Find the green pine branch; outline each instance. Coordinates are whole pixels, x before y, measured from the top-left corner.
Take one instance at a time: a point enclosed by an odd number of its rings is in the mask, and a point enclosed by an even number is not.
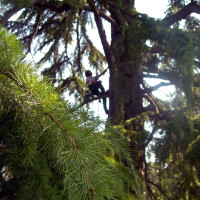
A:
[[[133,178],[134,181],[130,183],[136,194],[140,195],[140,182],[137,176],[128,151],[127,143],[120,133],[108,125],[106,129],[100,127],[105,125],[98,119],[93,117],[93,114],[80,109],[76,109],[62,100],[54,87],[48,83],[49,81],[38,77],[32,66],[23,61],[24,56],[21,50],[21,47],[15,37],[3,29],[0,29],[0,86],[1,90],[0,101],[1,106],[0,115],[0,139],[7,152],[5,155],[3,148],[0,151],[0,156],[5,157],[7,161],[1,163],[1,168],[6,168],[8,172],[5,179],[5,173],[1,173],[3,184],[0,190],[6,194],[7,184],[13,190],[8,198],[16,196],[20,199],[61,199],[63,198],[75,200],[102,199],[126,199],[128,191],[124,191],[123,186],[123,179],[117,166],[124,161],[129,165],[125,168]],[[16,185],[17,193],[14,189],[14,185]],[[113,159],[116,156],[118,160]]]

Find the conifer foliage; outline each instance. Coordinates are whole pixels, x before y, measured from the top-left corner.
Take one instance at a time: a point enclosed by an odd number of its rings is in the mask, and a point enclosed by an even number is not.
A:
[[[13,125],[6,131],[13,134],[0,134],[5,137],[2,144],[3,152],[2,157],[7,164],[2,165],[2,173],[3,187],[9,189],[10,183],[25,174],[24,181],[34,185],[22,184],[15,187],[27,192],[27,196],[33,194],[28,188],[37,188],[38,194],[42,194],[44,187],[54,194],[44,193],[49,197],[57,194],[70,199],[84,198],[115,199],[133,199],[139,197],[134,172],[129,179],[130,160],[119,139],[127,139],[130,150],[129,154],[137,172],[144,184],[142,188],[143,199],[161,199],[192,200],[200,199],[199,193],[200,187],[199,167],[200,95],[200,31],[199,27],[200,21],[193,13],[200,14],[200,2],[191,0],[168,0],[169,5],[164,19],[155,19],[138,12],[135,0],[1,0],[1,9],[0,24],[17,35],[24,47],[24,51],[34,53],[36,58],[39,52],[38,66],[43,68],[42,74],[46,76],[48,80],[36,78],[35,72],[31,73],[31,66],[27,68],[21,67],[22,63],[15,59],[17,48],[11,53],[2,39],[2,83],[2,133],[4,133],[8,123]],[[53,86],[74,95],[81,105],[86,89],[84,72],[89,68],[100,73],[106,65],[109,75],[109,95],[105,94],[109,104],[109,110],[108,121],[118,128],[121,134],[106,124],[104,132],[100,128],[98,120],[93,121],[92,114],[88,114],[62,101]],[[103,48],[103,52],[99,50],[89,33],[94,26]],[[159,88],[166,92],[169,98],[165,100],[162,95],[155,95]],[[107,38],[105,20],[111,30],[111,42]],[[25,179],[34,180],[37,174],[41,180],[41,185]],[[163,89],[167,86],[173,87],[173,92]],[[126,160],[121,163],[122,153],[126,154]],[[146,158],[153,153],[154,161]],[[15,161],[23,166],[10,165]],[[44,181],[43,176],[45,172],[49,174]],[[29,170],[33,173],[31,178],[27,174]],[[9,177],[9,172],[11,176],[6,183],[5,177]],[[26,169],[24,173],[18,169]],[[123,189],[117,187],[124,185]],[[51,87],[47,84],[49,80]],[[11,141],[15,139],[18,143]]]
[[[48,81],[39,77],[34,70],[32,64],[27,64],[23,61],[24,55],[21,49],[22,47],[13,35],[9,34],[6,30],[1,28],[0,33],[0,117],[0,198],[6,200],[10,199],[31,200],[54,199],[84,200],[94,199],[98,200],[109,199],[128,199],[128,194],[123,187],[123,180],[127,177],[132,177],[132,181],[126,183],[140,196],[139,180],[136,174],[128,152],[127,143],[123,137],[113,128],[107,124],[105,129],[103,123],[98,118],[94,118],[92,114],[68,104],[61,99],[60,95]],[[121,170],[127,173],[126,177],[122,177],[119,172]],[[122,160],[127,162],[127,167],[122,166],[121,162]],[[117,156],[117,161],[114,161],[114,156]]]

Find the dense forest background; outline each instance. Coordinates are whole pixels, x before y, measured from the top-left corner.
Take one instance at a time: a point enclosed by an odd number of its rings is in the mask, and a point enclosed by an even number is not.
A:
[[[200,187],[200,138],[199,134],[200,126],[199,106],[200,36],[199,22],[200,5],[199,1],[170,0],[164,19],[155,19],[138,12],[134,0],[65,0],[61,1],[51,0],[2,0],[0,22],[1,26],[0,41],[0,91],[1,97],[0,124],[0,166],[1,170],[0,183],[0,199],[70,199],[74,200],[93,199],[161,199],[192,200],[200,199],[199,191]],[[84,73],[88,68],[97,74],[101,72],[108,67],[109,81],[109,91],[103,98],[107,98],[109,112],[105,121],[101,120],[88,110],[92,101],[101,100],[102,96],[87,100],[85,94],[87,89]],[[153,92],[171,85],[174,89],[171,98],[165,99],[160,96],[155,96]],[[103,48],[103,54],[92,41],[88,32],[92,28],[96,28]],[[25,60],[27,54],[40,55],[37,64],[28,64]],[[103,21],[110,24],[111,30],[111,41],[108,41]],[[72,95],[76,102],[75,106],[62,98],[65,94]],[[160,81],[153,86],[149,84],[148,79]],[[38,70],[42,71],[42,76],[37,76]],[[148,159],[153,154],[154,160]],[[16,35],[17,39],[12,34]]]

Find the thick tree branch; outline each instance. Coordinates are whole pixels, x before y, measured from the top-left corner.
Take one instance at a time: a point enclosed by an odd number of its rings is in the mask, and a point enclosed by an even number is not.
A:
[[[4,16],[0,21],[0,25],[3,26],[12,16],[18,12],[21,8],[13,7],[15,8],[13,8],[4,14]]]
[[[174,85],[172,83],[168,82],[169,83],[163,82],[160,83],[152,87],[148,88],[145,89],[145,92],[152,92],[160,88],[161,87],[172,85]]]
[[[196,3],[198,2],[192,2],[190,3],[175,14],[170,16],[163,19],[164,24],[168,27],[168,26],[172,25],[177,22],[181,20],[186,18],[186,17],[192,13],[195,13],[200,14],[200,6]]]
[[[47,9],[54,11],[58,13],[65,11],[69,11],[73,9],[73,8],[70,4],[66,3],[64,3],[60,6],[56,6],[58,5],[56,4],[45,3],[38,1],[34,3],[35,6],[40,8]],[[117,27],[117,25],[114,19],[107,15],[103,12],[99,11],[100,16]],[[88,6],[83,6],[79,9],[91,12],[93,12],[93,10]]]
[[[77,55],[78,53],[77,58],[77,62],[79,70],[81,73],[82,75],[82,70],[81,55],[81,48],[80,41],[81,39],[79,31],[80,24],[80,20],[78,17],[77,22],[77,26],[76,30],[77,38],[77,49],[78,47],[77,51]],[[81,12],[81,10],[79,13],[80,16]]]
[[[58,90],[62,92],[65,88],[66,89],[69,84],[73,81],[75,81],[75,79],[72,75],[71,77],[66,78],[68,79],[63,80],[62,84],[57,87]]]
[[[58,6],[57,2],[53,2],[49,3],[49,2],[47,3],[39,1],[35,1],[34,3],[33,1],[34,6],[35,6],[39,8],[48,9],[54,11],[56,11],[58,13],[65,11],[69,11],[73,8],[72,7],[70,4],[66,3],[64,3],[60,6]]]
[[[143,74],[143,78],[159,79],[168,80],[170,80],[166,77],[161,77],[158,75],[160,74],[156,75],[158,73],[153,74],[154,73],[150,74]]]
[[[107,15],[103,12],[99,11],[99,15],[104,19],[106,20],[116,27],[118,27],[117,23],[116,22],[112,17]],[[91,12],[93,12],[93,11],[90,7],[86,6],[85,7],[84,5],[83,10]]]
[[[109,97],[109,94],[105,93],[105,94],[100,95],[96,97],[92,96],[91,96],[87,98],[85,98],[85,100],[81,103],[80,107],[81,107],[86,104],[87,104],[96,100],[98,100]]]
[[[101,41],[105,54],[108,64],[108,67],[111,68],[114,64],[114,57],[110,46],[107,40],[106,35],[103,24],[102,25],[101,17],[99,11],[94,4],[95,3],[91,0],[88,0],[88,2],[94,13],[96,23],[99,34]]]
[[[145,70],[143,71],[147,74],[143,74],[143,77],[146,78],[161,79],[166,80],[171,82],[171,84],[172,86],[174,82],[175,84],[179,78],[179,74],[175,71],[164,71],[158,70],[154,72],[153,73],[147,70]]]

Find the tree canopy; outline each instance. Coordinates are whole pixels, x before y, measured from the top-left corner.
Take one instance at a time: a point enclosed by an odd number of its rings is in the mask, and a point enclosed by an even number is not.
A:
[[[74,95],[82,106],[86,89],[84,74],[85,70],[90,68],[101,72],[105,66],[109,68],[109,93],[106,97],[109,101],[109,107],[108,122],[115,126],[118,130],[129,142],[130,156],[140,177],[144,181],[143,192],[144,197],[148,199],[198,199],[200,186],[199,155],[199,76],[200,58],[199,21],[200,5],[198,1],[169,0],[169,5],[164,19],[155,19],[138,12],[134,0],[111,0],[107,1],[101,0],[65,0],[61,1],[51,0],[28,0],[24,1],[18,0],[3,0],[1,4],[1,12],[0,23],[13,33],[17,35],[24,47],[25,52],[43,52],[37,65],[43,68],[42,74],[48,78],[53,88],[62,91],[67,91]],[[167,86],[174,86],[175,90],[171,99],[167,101],[155,95],[154,91]],[[88,31],[95,26],[103,48],[103,53],[98,49],[89,36]],[[103,21],[109,22],[111,29],[111,42],[108,41]],[[161,81],[153,86],[149,84],[149,79],[155,79]],[[154,154],[155,161],[147,160],[148,154]],[[126,188],[134,198],[138,197],[128,186]],[[88,61],[88,65],[84,66],[85,59]],[[125,187],[128,181],[124,180]],[[124,166],[128,164],[124,160]],[[15,15],[15,19],[10,18]]]

